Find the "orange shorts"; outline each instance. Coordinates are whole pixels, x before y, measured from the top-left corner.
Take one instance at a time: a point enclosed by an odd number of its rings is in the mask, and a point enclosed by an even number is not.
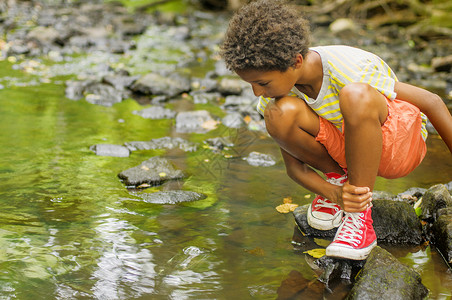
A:
[[[387,100],[389,113],[385,123],[381,126],[383,139],[382,155],[378,172],[378,176],[389,178],[399,178],[407,175],[415,169],[421,162],[425,156],[427,150],[426,145],[421,133],[423,125],[420,110],[415,106],[407,102],[399,100]],[[347,167],[345,156],[345,143],[344,134],[330,122],[320,117],[320,130],[315,140],[324,145],[331,157],[343,168]]]

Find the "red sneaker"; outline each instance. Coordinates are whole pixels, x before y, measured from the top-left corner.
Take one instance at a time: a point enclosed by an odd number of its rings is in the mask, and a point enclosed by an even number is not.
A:
[[[342,221],[343,212],[340,206],[323,197],[318,195],[311,204],[308,209],[307,216],[307,220],[309,225],[314,228],[320,230],[329,230],[334,228],[339,227]],[[327,181],[333,184],[338,185],[343,185],[347,180],[347,174],[341,175],[334,173],[326,173]]]
[[[342,224],[339,228],[332,243],[326,248],[326,255],[340,258],[344,258],[354,260],[362,260],[366,259],[370,252],[377,244],[377,240],[375,232],[372,225],[373,221],[371,217],[371,208],[367,208],[365,211],[358,213],[352,213],[344,212],[344,219]]]

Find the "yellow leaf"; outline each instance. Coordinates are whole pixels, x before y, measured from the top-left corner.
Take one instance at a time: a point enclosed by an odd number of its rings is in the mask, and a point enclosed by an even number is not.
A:
[[[248,115],[244,117],[243,119],[247,125],[249,123],[252,121],[252,118]]]
[[[302,252],[305,253],[315,258],[320,258],[326,255],[326,249],[322,248],[315,248],[317,249],[313,249],[306,251]]]
[[[294,211],[298,206],[298,204],[286,203],[284,204],[282,204],[276,207],[276,210],[281,213],[288,213]]]
[[[307,199],[311,198],[311,196],[312,195],[308,194],[303,197]]]
[[[167,174],[164,172],[160,172],[162,173],[159,173],[160,178],[161,177],[165,177]]]
[[[291,196],[287,197],[286,196],[283,200],[284,205],[285,204],[290,203],[294,202],[293,201]]]
[[[214,120],[208,120],[204,122],[201,126],[201,127],[205,129],[210,130],[216,129],[219,122]]]
[[[139,188],[146,188],[150,187],[150,184],[146,183],[144,183],[136,187]]]
[[[141,169],[146,170],[144,171],[148,171],[151,169],[149,168],[148,167],[143,165],[142,167],[141,165]]]

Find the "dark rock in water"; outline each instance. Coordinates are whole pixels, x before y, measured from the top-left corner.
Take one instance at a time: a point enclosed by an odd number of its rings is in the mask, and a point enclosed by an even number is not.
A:
[[[124,171],[118,174],[118,177],[128,186],[138,186],[145,183],[152,185],[159,185],[166,181],[171,180],[181,179],[185,177],[182,171],[174,168],[174,167],[167,159],[159,157],[153,157],[143,162],[137,166]]]
[[[90,150],[95,151],[96,155],[103,156],[124,157],[129,157],[130,153],[129,149],[126,147],[120,145],[102,144],[98,144],[90,147]]]
[[[412,207],[405,202],[386,200],[373,200],[372,216],[374,223],[374,228],[379,242],[407,244],[415,244],[419,245],[422,241],[422,230],[421,225]],[[309,226],[306,215],[309,205],[304,205],[295,209],[294,213],[295,221],[302,232],[309,236],[312,236],[332,239],[336,233],[336,229],[324,231],[315,229]]]
[[[374,299],[378,300],[387,299],[398,299],[402,300],[409,299],[424,299],[428,294],[428,289],[422,284],[420,275],[415,271],[399,262],[395,257],[385,250],[377,246],[372,251],[368,257],[364,266],[358,276],[356,282],[346,299]]]
[[[438,184],[429,188],[422,198],[422,202],[420,206],[421,210],[421,216],[422,220],[435,221],[437,217],[437,213],[439,209],[452,206],[452,197],[444,184]]]
[[[66,86],[65,93],[66,97],[72,100],[79,100],[83,98],[84,96],[84,91],[87,86],[93,82],[91,81],[76,81],[68,80],[70,81],[66,81]]]
[[[164,95],[171,98],[180,94],[186,92],[190,91],[191,86],[189,77],[174,73],[168,76],[164,76],[156,73],[150,73],[145,75],[140,78],[131,86],[131,90],[141,93],[145,94],[158,95]]]
[[[117,90],[121,91],[125,90],[131,86],[139,77],[140,76],[134,76],[115,74],[117,75],[107,75],[103,77],[102,81],[112,86]]]
[[[165,149],[171,149],[178,148],[184,151],[188,152],[192,152],[197,150],[197,145],[182,138],[176,137],[164,137],[160,138],[147,141],[140,141],[126,142],[125,145],[130,151],[144,150]]]
[[[213,124],[215,121],[211,116],[209,112],[205,110],[200,110],[196,111],[179,112],[176,117],[176,131],[182,133],[205,133],[214,128],[207,124]]]
[[[221,120],[221,121],[224,126],[231,128],[239,128],[245,125],[247,125],[246,124],[241,114],[239,113],[232,113],[227,115]]]
[[[253,166],[262,166],[266,167],[271,166],[276,164],[274,157],[270,155],[257,152],[253,151],[255,152],[251,152],[248,156],[244,158],[248,163],[249,164]]]
[[[452,267],[452,207],[447,207],[449,208],[444,208],[439,210],[437,219],[433,225],[432,230],[434,236],[434,240],[433,242],[437,248],[441,253],[444,259],[446,260],[450,267]]]
[[[190,202],[205,199],[207,196],[203,194],[195,192],[190,191],[176,190],[171,191],[164,191],[152,193],[132,193],[132,195],[142,198],[145,202],[149,203],[158,204],[176,204],[186,202]]]
[[[176,113],[176,112],[170,109],[167,109],[160,106],[153,106],[141,110],[139,111],[133,111],[133,114],[135,114],[147,119],[170,119],[175,117]]]
[[[292,270],[286,279],[282,281],[280,286],[277,291],[278,297],[275,299],[280,300],[285,300],[308,299],[321,299],[324,292],[325,288],[324,284],[319,281],[313,281],[305,278],[303,274],[296,270]]]
[[[324,283],[328,286],[333,281],[337,279],[345,280],[350,285],[356,275],[361,269],[365,263],[365,260],[354,260],[340,259],[326,256],[322,256],[313,263],[323,270],[323,273],[320,275],[319,280]]]
[[[87,102],[94,104],[110,107],[111,106],[122,101],[122,96],[121,92],[117,90],[113,87],[109,85],[100,83],[94,83],[86,86],[84,91],[85,97]]]
[[[230,95],[225,98],[225,102],[222,106],[223,109],[230,111],[239,111],[241,107],[246,106],[244,107],[249,107],[251,106],[254,110],[255,108],[256,98],[254,97],[252,98],[247,96],[239,95],[241,96],[234,95]]]
[[[433,68],[436,72],[451,72],[452,70],[452,55],[448,55],[450,56],[442,57],[437,57],[433,58],[431,63]]]
[[[30,31],[27,35],[27,39],[30,40],[36,41],[41,45],[39,46],[44,46],[55,43],[60,37],[59,33],[55,28],[51,27],[46,27],[38,26]]]
[[[373,201],[372,218],[374,222],[373,225],[379,241],[383,241],[387,243],[410,244],[421,244],[423,239],[422,236],[422,229],[421,224],[412,206],[404,202],[397,202],[389,200],[380,200],[376,201]]]

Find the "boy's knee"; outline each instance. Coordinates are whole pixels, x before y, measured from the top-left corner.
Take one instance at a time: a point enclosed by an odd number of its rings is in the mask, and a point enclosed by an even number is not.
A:
[[[386,109],[386,101],[383,96],[370,85],[363,83],[352,83],[342,88],[339,94],[341,111],[344,117],[344,119],[350,123],[356,122],[360,122],[365,119],[367,120],[375,118],[379,118],[381,113]]]
[[[282,139],[288,135],[296,124],[296,119],[299,114],[303,108],[304,105],[300,105],[300,100],[294,97],[289,97],[289,96],[276,100],[278,101],[274,103],[270,103],[265,110],[264,115],[267,130],[270,135],[274,138]]]

